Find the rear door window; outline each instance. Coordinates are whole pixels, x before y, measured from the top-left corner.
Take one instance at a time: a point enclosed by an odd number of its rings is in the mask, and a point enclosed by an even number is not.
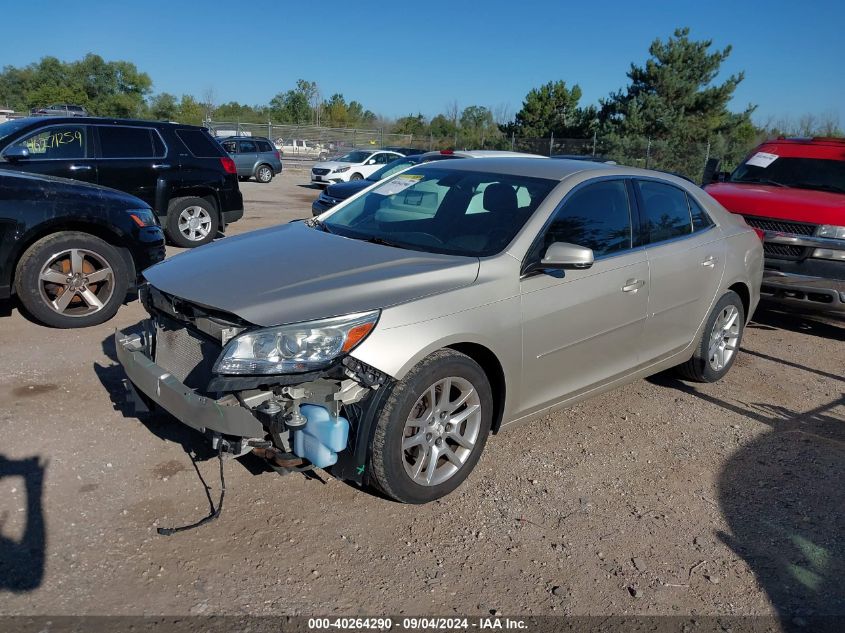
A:
[[[56,125],[45,128],[33,133],[14,143],[13,146],[27,148],[32,159],[55,160],[63,160],[85,158],[87,154],[87,126],[73,125]]]
[[[149,128],[121,126],[98,126],[101,158],[150,158],[163,156],[161,143],[157,149],[152,137],[157,134]]]
[[[686,194],[682,189],[669,184],[654,181],[638,180],[637,184],[642,202],[641,217],[641,228],[645,243],[654,243],[688,235],[692,233],[692,222]]]
[[[238,141],[238,153],[256,153],[257,151],[256,143],[252,141]]]
[[[210,158],[225,157],[226,155],[223,149],[205,130],[197,129],[189,129],[177,129],[175,133],[179,139],[183,142],[188,150],[194,157],[201,158]]]
[[[693,228],[694,231],[698,231],[703,230],[712,226],[715,224],[709,215],[697,202],[692,196],[687,195],[689,205],[692,218]]]
[[[259,140],[257,142],[260,152],[272,152],[275,150],[268,141]]]

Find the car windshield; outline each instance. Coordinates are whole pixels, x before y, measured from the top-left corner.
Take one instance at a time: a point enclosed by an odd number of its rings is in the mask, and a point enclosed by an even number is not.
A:
[[[352,151],[338,158],[332,159],[337,162],[360,163],[364,162],[373,152],[361,151]]]
[[[14,120],[10,120],[0,124],[0,145],[2,145],[5,138],[20,130],[30,124],[32,120],[24,119],[16,119]]]
[[[488,256],[501,252],[511,241],[527,220],[554,187],[557,181],[532,177],[418,166],[388,179],[371,191],[340,208],[321,223],[324,229],[343,236],[413,250],[436,253],[469,256]]]
[[[417,165],[419,161],[406,158],[400,158],[389,163],[366,178],[366,180],[373,182],[377,182],[402,170],[412,165]]]
[[[777,157],[766,166],[762,166],[765,161],[757,165],[746,162],[738,167],[731,176],[730,181],[738,183],[757,183],[816,190],[838,192],[845,193],[845,160],[837,160],[783,157]]]

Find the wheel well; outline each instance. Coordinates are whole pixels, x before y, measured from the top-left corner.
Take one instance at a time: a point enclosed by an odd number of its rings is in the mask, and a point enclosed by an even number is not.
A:
[[[491,428],[494,433],[498,432],[503,416],[506,393],[506,387],[503,369],[498,359],[492,351],[482,345],[473,343],[458,343],[447,347],[468,356],[481,366],[490,382],[494,405],[493,419]]]
[[[750,292],[746,284],[738,282],[729,287],[729,290],[734,291],[741,299],[746,320],[750,318],[749,310],[750,308]]]
[[[31,235],[24,241],[19,244],[19,248],[15,255],[13,263],[10,269],[10,289],[14,292],[15,277],[19,261],[25,252],[36,242],[50,235],[62,232],[75,231],[86,233],[102,239],[117,249],[124,261],[130,274],[130,279],[134,279],[136,275],[135,265],[130,252],[126,247],[121,237],[107,228],[99,225],[87,224],[83,222],[68,221],[57,225],[51,225]]]
[[[216,196],[212,191],[205,189],[188,189],[181,189],[173,192],[168,202],[168,207],[167,211],[169,211],[170,206],[177,198],[193,197],[200,198],[208,202],[219,215],[219,204]]]

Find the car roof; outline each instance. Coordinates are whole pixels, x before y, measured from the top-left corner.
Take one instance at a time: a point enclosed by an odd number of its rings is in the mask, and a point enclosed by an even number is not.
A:
[[[689,189],[690,184],[689,180],[663,172],[587,161],[563,159],[549,160],[539,160],[532,158],[510,156],[504,157],[479,158],[470,160],[430,161],[422,164],[417,168],[439,170],[439,169],[484,172],[508,175],[541,178],[553,180],[562,180],[574,174],[579,173],[597,177],[608,176],[657,178]]]
[[[260,140],[269,141],[268,137],[258,136],[242,136],[233,135],[229,136],[214,137],[219,141],[228,140]]]
[[[203,127],[190,124],[183,124],[175,122],[151,120],[133,119],[127,119],[108,117],[74,116],[70,117],[58,116],[31,116],[22,118],[21,120],[27,120],[29,124],[34,125],[38,123],[47,122],[52,125],[59,123],[77,124],[76,125],[87,123],[96,124],[107,124],[133,126],[167,126],[183,128],[204,129]]]
[[[465,158],[482,158],[505,157],[540,158],[546,158],[545,156],[534,154],[502,150],[442,150],[427,152],[422,156],[431,157],[429,156],[448,155]]]

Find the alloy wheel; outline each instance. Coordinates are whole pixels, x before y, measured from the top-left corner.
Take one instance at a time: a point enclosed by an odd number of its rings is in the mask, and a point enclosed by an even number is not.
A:
[[[178,220],[178,229],[187,240],[194,241],[200,241],[204,239],[209,235],[212,223],[210,214],[207,210],[200,206],[194,205],[185,208],[180,214]]]
[[[711,331],[708,352],[708,361],[711,368],[715,371],[721,371],[731,360],[737,349],[740,333],[739,310],[733,305],[728,305],[718,314]]]
[[[39,274],[39,291],[43,300],[58,314],[71,317],[80,317],[92,314],[102,310],[112,297],[115,285],[114,272],[107,260],[97,253],[89,250],[73,248],[65,250],[51,256]]]
[[[425,486],[433,486],[441,484],[454,476],[467,461],[477,442],[482,421],[481,402],[477,391],[469,381],[460,377],[446,377],[434,383],[417,399],[405,423],[402,441],[403,464],[408,475],[415,483]]]
[[[272,179],[272,173],[269,167],[261,167],[258,172],[258,180],[263,183],[268,182]]]

